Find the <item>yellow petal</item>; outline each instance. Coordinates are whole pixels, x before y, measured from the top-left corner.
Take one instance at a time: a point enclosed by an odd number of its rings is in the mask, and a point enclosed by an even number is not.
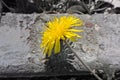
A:
[[[48,50],[48,46],[47,45],[44,49],[43,54],[46,55],[47,55]]]
[[[48,57],[50,57],[51,56],[54,45],[54,41],[49,45],[48,52]]]
[[[83,30],[71,29],[69,29],[69,31],[76,32],[83,32]]]
[[[56,39],[54,50],[55,54],[59,53],[60,51],[60,39]]]
[[[67,38],[71,38],[72,37],[76,35],[70,32],[66,32],[65,35]]]
[[[75,37],[71,37],[70,39],[72,42],[76,42],[77,41]]]
[[[61,39],[64,40],[65,40],[65,38],[62,34]]]

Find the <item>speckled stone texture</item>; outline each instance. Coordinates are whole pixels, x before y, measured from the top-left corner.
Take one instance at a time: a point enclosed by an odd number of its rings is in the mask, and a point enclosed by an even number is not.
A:
[[[52,72],[56,72],[61,73],[65,71],[70,71],[70,72],[79,70],[83,70],[85,69],[69,49],[65,47],[63,47],[61,54],[57,55],[51,55],[53,56],[49,59],[45,59],[45,56],[43,55],[41,50],[39,46],[41,41],[41,36],[40,32],[42,31],[44,24],[47,21],[55,16],[60,17],[58,16],[67,15],[69,14],[17,14],[7,13],[6,15],[2,17],[0,25],[0,73],[28,73],[45,72],[47,71]],[[72,14],[82,19],[83,20],[85,25],[83,27],[79,27],[78,29],[82,29],[85,31],[79,34],[83,36],[83,37],[76,42],[71,44],[73,48],[82,59],[93,69],[95,69],[102,70],[110,75],[111,74],[115,71],[115,70],[120,68],[120,15],[114,14],[104,14],[86,15],[82,15]],[[48,62],[45,64],[46,60]]]

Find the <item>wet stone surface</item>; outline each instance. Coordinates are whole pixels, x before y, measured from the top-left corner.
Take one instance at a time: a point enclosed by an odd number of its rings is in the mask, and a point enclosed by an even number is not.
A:
[[[70,72],[79,70],[83,70],[85,69],[73,54],[69,49],[65,47],[64,44],[61,46],[64,46],[62,52],[58,55],[54,55],[50,58],[46,64],[45,65],[46,60],[43,58],[46,57],[42,54],[42,50],[38,47],[41,41],[41,36],[40,32],[42,31],[44,23],[55,16],[69,15],[67,14],[31,14],[27,15],[23,14],[15,14],[7,13],[4,17],[3,15],[0,25],[0,73],[17,73],[24,72],[22,73],[35,72],[47,72],[45,71],[52,72],[56,72],[60,73],[65,72]],[[73,14],[76,16],[80,18],[84,21],[85,25],[82,27],[77,28],[82,30],[83,28],[84,32],[79,34],[83,36],[83,37],[76,42],[71,44],[71,45],[75,50],[80,57],[93,69],[98,69],[103,70],[110,75],[115,70],[120,68],[120,25],[120,15],[112,14],[114,15],[108,14],[110,15],[101,14],[95,15],[89,16],[91,15],[81,15]]]

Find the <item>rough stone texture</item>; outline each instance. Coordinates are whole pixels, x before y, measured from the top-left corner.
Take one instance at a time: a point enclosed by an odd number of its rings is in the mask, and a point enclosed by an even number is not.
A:
[[[37,16],[33,14],[33,15],[14,14],[9,13],[2,17],[0,25],[0,73],[24,73],[35,72],[39,72],[44,71],[44,64],[41,63],[39,58],[43,58],[41,53],[39,55],[37,51],[35,55],[32,51],[33,51],[32,45],[33,47],[34,45],[32,41],[34,39],[30,40],[33,32],[31,30],[31,24],[33,24],[36,17]],[[37,57],[40,56],[42,57]]]
[[[46,72],[46,70],[49,70],[49,72],[56,72],[60,73],[60,71],[70,71],[70,72],[79,70],[83,70],[85,69],[77,59],[73,56],[71,57],[70,55],[72,55],[71,51],[65,48],[67,50],[62,50],[61,54],[57,55],[53,55],[50,59],[48,65],[47,63],[47,68],[44,63],[48,59],[44,59],[44,55],[43,55],[41,50],[39,47],[39,45],[41,41],[41,36],[40,32],[42,31],[44,23],[55,16],[69,15],[67,14],[32,14],[28,15],[22,14],[15,14],[7,13],[4,17],[3,15],[0,25],[0,73],[21,73],[38,72]],[[79,29],[84,29],[84,33],[80,33],[83,37],[82,39],[78,39],[78,42],[72,43],[72,45],[75,50],[80,57],[93,69],[99,69],[104,71],[108,74],[111,75],[115,70],[120,68],[120,22],[120,15],[112,14],[104,15],[106,14],[91,15],[93,16],[87,15],[81,15],[73,14],[76,16],[80,18],[84,21],[85,25],[83,27],[79,27]],[[64,53],[68,53],[69,57],[67,54]],[[53,64],[52,66],[50,65]],[[59,66],[54,66],[57,65]]]

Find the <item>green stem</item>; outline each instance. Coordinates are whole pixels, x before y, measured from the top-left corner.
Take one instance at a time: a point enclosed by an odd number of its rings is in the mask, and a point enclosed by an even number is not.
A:
[[[82,64],[83,66],[84,64],[84,67],[90,71],[98,80],[104,80],[100,78],[88,65],[84,63],[84,62],[76,53],[66,41],[64,41],[65,43],[70,49],[78,59]]]

